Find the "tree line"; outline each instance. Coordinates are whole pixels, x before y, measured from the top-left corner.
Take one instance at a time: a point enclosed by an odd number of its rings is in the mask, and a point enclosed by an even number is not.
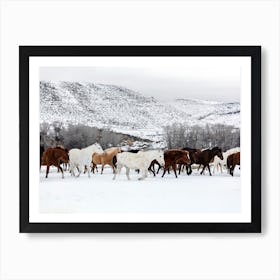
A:
[[[66,126],[60,122],[48,123],[45,122],[40,124],[40,144],[46,148],[61,145],[68,149],[77,148],[83,148],[97,142],[104,148],[115,146],[133,145],[133,142],[138,141],[140,142],[143,148],[148,147],[152,144],[152,141],[146,139],[142,139],[125,134],[115,132],[108,129],[102,129],[79,124],[74,125],[70,124]],[[183,124],[175,124],[164,127],[163,132],[167,148],[171,149],[174,148],[190,147],[195,148],[211,148],[217,146],[223,150],[227,150],[231,148],[240,146],[240,129],[231,126],[220,124],[201,126],[190,126]]]
[[[58,146],[62,146],[68,149],[77,148],[81,149],[86,147],[96,142],[98,142],[101,146],[105,148],[113,146],[126,145],[131,145],[135,141],[143,141],[143,139],[136,137],[112,131],[109,129],[102,129],[94,127],[90,127],[85,125],[79,124],[74,125],[70,124],[66,126],[61,122],[48,123],[45,122],[40,124],[40,145],[45,147],[43,148]],[[144,140],[147,142],[148,140]]]
[[[174,124],[164,128],[166,144],[169,149],[173,148],[184,147],[198,148],[202,149],[207,148],[212,148],[216,146],[220,147],[224,151],[234,147],[240,147],[240,129],[233,126],[225,125],[221,124],[207,125],[204,127],[196,125],[194,126],[190,126],[183,124]]]

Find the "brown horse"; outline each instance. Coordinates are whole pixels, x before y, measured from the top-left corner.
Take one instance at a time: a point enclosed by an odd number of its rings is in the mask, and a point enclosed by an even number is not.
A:
[[[202,175],[204,171],[205,168],[207,167],[209,171],[209,175],[212,176],[209,164],[214,157],[217,156],[222,160],[223,160],[222,150],[220,148],[216,147],[212,148],[214,149],[207,149],[193,154],[194,163],[198,164],[203,165],[203,168],[200,174]]]
[[[163,178],[165,174],[169,169],[171,166],[173,170],[176,178],[177,178],[176,167],[177,167],[177,163],[180,162],[184,164],[189,165],[191,162],[189,155],[189,152],[187,151],[176,149],[171,149],[173,150],[168,150],[164,152],[164,160],[165,162],[164,171],[162,175]]]
[[[202,152],[201,151],[200,149],[185,147],[181,149],[189,152],[189,154],[191,162],[189,165],[186,165],[186,171],[189,176],[192,172],[192,170],[191,165],[196,162],[194,162],[194,154],[198,152]],[[182,166],[184,166],[184,164],[179,163],[179,175],[181,172]]]
[[[238,152],[233,154],[232,154],[228,156],[227,161],[227,167],[229,171],[229,172],[233,177],[233,173],[236,165],[239,165],[240,167],[240,152]]]
[[[68,163],[69,161],[69,157],[67,152],[65,149],[58,147],[54,148],[49,148],[46,150],[44,152],[42,156],[42,164],[43,164],[47,165],[46,174],[46,179],[48,176],[50,166],[54,165],[55,166],[62,172],[62,178],[64,178],[64,174],[63,170],[60,165],[63,163]]]
[[[94,170],[98,164],[102,165],[101,172],[102,175],[103,173],[104,167],[106,164],[110,165],[113,171],[113,173],[115,172],[115,168],[113,163],[113,159],[117,154],[121,152],[121,149],[119,148],[109,148],[105,150],[103,154],[94,153],[92,156],[92,169]]]

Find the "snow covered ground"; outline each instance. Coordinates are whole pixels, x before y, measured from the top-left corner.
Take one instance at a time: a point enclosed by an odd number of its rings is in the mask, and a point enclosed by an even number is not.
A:
[[[196,170],[189,177],[185,174],[181,175],[176,179],[173,173],[167,174],[161,179],[161,173],[154,178],[151,173],[146,180],[140,181],[136,180],[139,176],[135,171],[131,172],[131,181],[127,180],[124,169],[114,182],[111,169],[105,167],[105,172],[102,176],[100,173],[92,174],[90,178],[83,174],[78,178],[71,177],[68,171],[65,174],[65,179],[61,179],[61,173],[57,173],[56,168],[51,168],[49,178],[45,179],[45,170],[43,167],[40,174],[40,213],[47,213],[138,213],[206,213],[210,214],[219,213],[239,213],[241,210],[241,199],[240,174],[237,167],[233,178],[225,172],[222,174],[216,174],[211,177],[208,175],[199,175]]]

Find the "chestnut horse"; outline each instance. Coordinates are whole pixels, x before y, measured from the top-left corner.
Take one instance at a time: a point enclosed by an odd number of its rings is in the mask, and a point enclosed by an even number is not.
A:
[[[164,167],[164,171],[162,175],[163,178],[165,174],[169,169],[171,166],[173,170],[176,178],[177,178],[176,168],[178,162],[188,165],[191,163],[190,157],[189,156],[189,152],[187,151],[176,149],[172,149],[164,152],[164,159],[165,163]]]
[[[103,175],[104,167],[106,164],[110,165],[113,171],[114,174],[115,172],[115,168],[113,163],[113,159],[117,154],[121,152],[121,149],[119,148],[108,148],[102,154],[94,153],[92,156],[92,169],[94,170],[98,164],[102,165],[101,172]]]
[[[231,175],[233,176],[233,173],[236,165],[239,165],[240,167],[240,152],[239,152],[232,154],[228,156],[227,161],[227,167]]]
[[[221,148],[215,147],[212,149],[207,149],[193,154],[194,163],[198,164],[203,165],[203,168],[200,174],[202,175],[204,171],[205,168],[207,167],[209,171],[209,175],[212,176],[209,164],[213,159],[216,155],[217,156],[222,160],[223,160],[223,156]]]
[[[46,150],[44,152],[42,156],[42,164],[46,164],[47,165],[46,174],[46,178],[48,178],[48,175],[50,166],[54,165],[55,166],[62,172],[62,178],[64,178],[64,174],[63,170],[60,165],[63,163],[67,163],[69,162],[69,158],[68,154],[66,150],[59,147],[54,147],[56,148],[49,148]]]

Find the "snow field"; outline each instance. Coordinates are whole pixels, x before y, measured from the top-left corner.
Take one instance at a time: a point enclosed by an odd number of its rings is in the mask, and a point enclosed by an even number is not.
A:
[[[57,168],[50,168],[49,178],[45,179],[45,168],[42,167],[40,174],[40,213],[47,213],[130,213],[200,213],[206,213],[210,214],[219,213],[239,213],[241,210],[241,196],[240,175],[238,167],[235,170],[234,178],[227,174],[225,170],[223,174],[214,174],[211,178],[206,172],[206,175],[200,175],[195,169],[190,177],[184,173],[180,175],[176,179],[174,173],[166,174],[164,178],[161,178],[162,170],[155,178],[151,173],[146,180],[138,181],[139,175],[135,172],[131,170],[131,181],[127,180],[124,168],[116,180],[112,180],[113,176],[111,168],[105,168],[105,172],[102,176],[100,172],[93,174],[88,178],[87,174],[83,174],[78,178],[71,176],[67,170],[65,173],[65,179],[61,179],[61,173],[57,173]]]

